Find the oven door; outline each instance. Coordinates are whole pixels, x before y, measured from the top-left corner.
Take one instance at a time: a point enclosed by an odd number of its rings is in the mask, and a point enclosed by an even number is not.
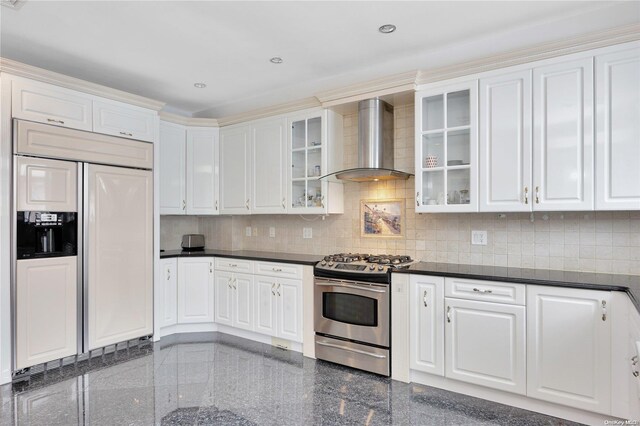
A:
[[[385,347],[389,347],[389,338],[390,304],[389,285],[321,278],[316,277],[314,285],[314,318],[315,332],[351,340]]]

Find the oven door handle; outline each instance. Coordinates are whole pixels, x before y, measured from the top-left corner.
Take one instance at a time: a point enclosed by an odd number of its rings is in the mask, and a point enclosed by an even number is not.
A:
[[[342,288],[348,288],[366,291],[378,293],[384,293],[387,291],[385,290],[376,289],[372,288],[363,286],[351,285],[347,284],[329,283],[317,283],[316,281],[315,285],[318,286],[324,286]]]
[[[325,342],[317,341],[316,342],[317,344],[323,346],[339,349],[356,353],[373,357],[374,358],[383,359],[387,357],[384,355],[372,353],[339,345],[334,344]]]

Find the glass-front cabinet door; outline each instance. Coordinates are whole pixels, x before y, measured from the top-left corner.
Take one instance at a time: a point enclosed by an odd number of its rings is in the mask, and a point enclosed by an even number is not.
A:
[[[464,83],[421,90],[416,93],[416,212],[478,212],[477,172],[477,80]]]
[[[326,166],[325,143],[322,112],[318,111],[317,115],[301,116],[290,119],[290,140],[291,146],[290,153],[291,157],[290,198],[290,211],[302,213],[322,213],[325,209],[325,195],[326,183],[319,179]]]

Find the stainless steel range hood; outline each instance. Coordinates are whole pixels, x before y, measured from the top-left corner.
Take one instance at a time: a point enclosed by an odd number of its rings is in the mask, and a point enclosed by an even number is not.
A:
[[[396,179],[408,179],[412,174],[400,171],[394,169],[394,126],[393,107],[387,103],[377,98],[359,102],[358,121],[358,167],[333,173],[327,176],[335,175],[337,179],[360,182]]]

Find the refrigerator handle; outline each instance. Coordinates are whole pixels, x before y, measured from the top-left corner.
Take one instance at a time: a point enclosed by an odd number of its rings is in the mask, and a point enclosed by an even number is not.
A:
[[[88,326],[89,322],[88,315],[88,267],[87,263],[89,258],[88,254],[89,246],[88,224],[89,212],[89,169],[90,165],[87,163],[81,163],[82,167],[82,192],[81,196],[83,224],[82,229],[82,240],[83,248],[81,261],[82,269],[82,287],[83,319],[81,323],[83,340],[82,353],[86,353],[89,346],[88,335]]]
[[[77,336],[77,354],[83,353],[83,281],[83,268],[84,234],[84,226],[83,207],[82,203],[83,197],[83,163],[77,163],[77,171],[76,176],[77,180],[76,185],[77,198],[76,202],[77,208],[77,231],[76,235],[77,239],[77,276],[77,282],[76,286],[77,290],[77,328],[76,332]]]

